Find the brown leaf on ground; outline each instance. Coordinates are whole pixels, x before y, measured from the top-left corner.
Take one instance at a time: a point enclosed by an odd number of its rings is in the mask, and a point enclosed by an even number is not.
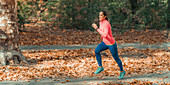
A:
[[[105,78],[102,76],[109,76],[118,77],[119,75],[119,68],[116,62],[113,58],[109,50],[104,51],[107,55],[108,56],[102,55],[102,63],[104,67],[105,70],[100,74],[95,76],[94,71],[98,68],[98,64],[96,60],[95,53],[94,54],[95,49],[81,49],[71,50],[65,49],[67,50],[54,50],[34,51],[27,51],[29,52],[24,51],[23,54],[28,60],[34,60],[34,62],[29,64],[30,65],[22,66],[12,66],[14,65],[2,66],[0,68],[0,81],[9,80],[15,81],[20,80],[31,80],[35,79],[52,78],[58,78],[62,77],[64,79],[68,77],[73,78],[81,78],[86,77],[84,76],[91,77],[98,76],[98,78],[103,79]],[[169,64],[170,57],[169,52],[168,50],[160,49],[145,49],[125,48],[120,48],[122,49],[118,49],[119,56],[122,61],[125,72],[126,70],[126,75],[124,76],[133,76],[144,75],[150,73],[160,74],[168,72],[170,70],[168,66]],[[147,57],[142,57],[145,56]]]
[[[51,29],[50,28],[45,30],[40,29],[36,32],[31,32],[33,33],[27,32],[29,33],[23,32],[21,32],[20,35],[20,45],[24,46],[33,45],[74,45],[91,44],[96,44],[101,43],[101,36],[98,32],[94,32],[86,30],[77,30],[63,29],[65,30],[55,28]],[[144,31],[146,30],[141,31],[133,30],[128,30],[130,31],[126,31],[122,34],[117,33],[119,32],[113,32],[113,36],[117,43],[129,43],[140,42],[144,44],[159,44],[168,42],[168,39],[164,36],[164,32],[163,31],[155,30],[150,30]],[[34,29],[30,28],[26,28],[32,30]],[[150,37],[151,36],[153,37]]]

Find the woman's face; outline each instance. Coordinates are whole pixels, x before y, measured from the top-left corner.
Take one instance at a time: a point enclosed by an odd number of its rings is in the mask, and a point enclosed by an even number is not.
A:
[[[99,15],[99,20],[101,21],[106,20],[104,19],[108,16],[104,16],[103,12],[100,12]]]

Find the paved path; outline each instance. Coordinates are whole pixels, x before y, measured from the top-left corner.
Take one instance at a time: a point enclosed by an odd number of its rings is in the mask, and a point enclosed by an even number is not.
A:
[[[92,45],[76,45],[68,46],[70,45],[66,46],[54,45],[38,46],[21,46],[21,50],[52,50],[56,49],[60,50],[65,49],[69,49],[73,50],[74,49],[89,48],[95,49],[97,46],[96,44]],[[118,48],[131,47],[137,48],[140,49],[148,49],[146,48],[155,49],[159,49],[157,48],[163,49],[167,49],[168,51],[168,46],[170,49],[170,43],[164,43],[161,45],[151,44],[153,45],[147,44],[133,43],[126,43],[124,44],[118,44]]]
[[[103,82],[106,83],[111,82],[109,81],[114,82],[116,82],[120,80],[116,77],[106,77],[103,79],[98,79],[95,77],[86,77],[82,79],[78,78],[80,79],[72,79],[68,78],[66,79],[62,79],[59,81],[55,81],[52,79],[46,79],[38,81],[33,80],[29,82],[19,81],[4,81],[0,82],[0,85],[91,85],[93,82],[93,85],[97,85],[97,83],[99,84]],[[162,82],[169,83],[170,85],[170,72],[162,74],[154,74],[154,73],[143,75],[136,76],[132,77],[128,76],[124,76],[126,77],[120,81],[133,81],[133,79],[139,80],[141,81],[145,81],[147,80],[153,82],[157,81],[159,82],[152,85],[157,85]],[[168,78],[164,78],[164,76],[168,76]],[[69,80],[71,81],[67,82],[64,81]],[[65,82],[66,83],[59,83],[61,82]],[[162,78],[163,78],[163,80],[159,79]],[[57,80],[56,78],[55,80]]]

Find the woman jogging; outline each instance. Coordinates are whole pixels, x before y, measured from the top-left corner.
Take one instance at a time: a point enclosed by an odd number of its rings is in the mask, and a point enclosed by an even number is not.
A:
[[[99,21],[100,19],[99,25],[99,29],[98,26],[94,23],[93,22],[92,27],[96,29],[101,35],[101,37],[103,41],[103,42],[100,43],[95,50],[95,53],[97,61],[99,66],[97,70],[93,73],[98,74],[103,71],[104,71],[104,67],[103,69],[102,64],[101,56],[100,52],[105,50],[109,49],[114,59],[117,63],[120,69],[120,74],[119,79],[122,79],[124,76],[126,72],[123,69],[122,61],[120,59],[118,55],[117,46],[117,45],[112,35],[111,27],[109,22],[108,21],[107,15],[106,11],[101,11],[99,14]]]

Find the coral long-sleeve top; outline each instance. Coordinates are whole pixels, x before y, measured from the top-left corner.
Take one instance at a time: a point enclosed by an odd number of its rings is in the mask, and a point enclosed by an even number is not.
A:
[[[104,43],[107,45],[113,45],[115,42],[115,40],[112,35],[111,27],[110,23],[106,20],[102,20],[104,21],[100,21],[99,25],[99,29],[96,30],[101,34],[101,38],[102,38]]]

